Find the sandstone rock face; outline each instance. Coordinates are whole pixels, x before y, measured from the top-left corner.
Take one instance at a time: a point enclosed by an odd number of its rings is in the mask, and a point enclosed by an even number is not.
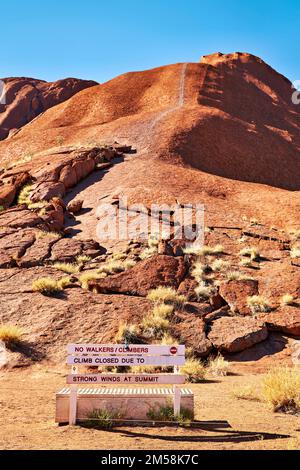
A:
[[[239,313],[243,315],[251,315],[251,311],[247,305],[247,298],[251,296],[258,295],[258,281],[254,280],[236,280],[223,283],[220,287],[220,293],[221,297],[225,300],[230,307],[233,312]]]
[[[147,296],[149,290],[154,289],[160,286],[169,286],[177,289],[179,284],[183,279],[186,273],[186,267],[182,258],[176,258],[164,255],[159,255],[139,263],[131,269],[125,272],[108,278],[90,282],[90,288],[95,289],[100,293],[119,293],[132,295]]]
[[[185,344],[192,348],[194,354],[198,355],[200,357],[207,357],[212,349],[212,344],[210,340],[206,337],[206,325],[202,319],[192,314],[183,313],[185,314],[177,314],[175,326],[173,327],[173,331],[176,336],[181,344]]]
[[[290,306],[285,306],[287,307],[282,307],[276,311],[268,314],[260,315],[259,319],[265,322],[269,330],[278,331],[282,332],[286,334],[296,336],[300,336],[300,309],[296,307]]]
[[[252,318],[230,317],[223,317],[216,320],[212,323],[208,338],[212,343],[214,347],[220,351],[231,353],[242,351],[252,346],[265,340],[268,335],[268,330],[262,323]]]
[[[0,139],[4,139],[13,131],[11,134],[15,134],[17,130],[31,121],[41,113],[50,108],[70,98],[80,91],[97,84],[97,82],[81,80],[70,78],[51,83],[46,82],[29,78],[6,78],[1,80],[5,82],[6,105],[0,105]]]

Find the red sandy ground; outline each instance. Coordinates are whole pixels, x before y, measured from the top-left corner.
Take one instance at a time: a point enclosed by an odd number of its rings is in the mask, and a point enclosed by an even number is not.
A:
[[[231,369],[234,375],[191,386],[195,394],[197,424],[195,428],[162,427],[126,427],[116,428],[112,431],[92,430],[79,427],[58,426],[54,421],[55,407],[55,392],[65,384],[64,371],[53,366],[38,366],[28,370],[1,373],[0,406],[0,449],[105,449],[110,450],[115,449],[184,450],[205,450],[282,449],[297,450],[300,446],[300,430],[299,417],[275,413],[263,402],[239,400],[232,395],[232,391],[237,387],[249,385],[260,393],[262,377],[253,366],[239,366],[232,364]]]

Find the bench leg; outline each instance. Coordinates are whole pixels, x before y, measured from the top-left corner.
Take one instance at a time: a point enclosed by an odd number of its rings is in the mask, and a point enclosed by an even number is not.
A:
[[[179,387],[175,386],[174,387],[174,415],[175,417],[180,415],[181,407],[181,390]]]
[[[69,411],[69,425],[71,426],[76,425],[77,417],[77,386],[71,386],[70,394]]]

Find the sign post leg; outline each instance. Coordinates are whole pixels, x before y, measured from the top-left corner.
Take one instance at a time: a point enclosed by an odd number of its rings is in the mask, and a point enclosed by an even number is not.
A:
[[[76,425],[77,411],[77,386],[71,385],[70,395],[69,408],[69,425],[72,426]]]
[[[175,386],[174,387],[174,416],[177,417],[180,415],[181,405],[181,391],[179,387]]]

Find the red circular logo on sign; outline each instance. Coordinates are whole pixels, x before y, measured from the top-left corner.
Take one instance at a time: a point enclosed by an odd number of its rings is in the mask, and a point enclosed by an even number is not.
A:
[[[174,355],[177,354],[178,350],[175,346],[170,348],[170,353]]]

